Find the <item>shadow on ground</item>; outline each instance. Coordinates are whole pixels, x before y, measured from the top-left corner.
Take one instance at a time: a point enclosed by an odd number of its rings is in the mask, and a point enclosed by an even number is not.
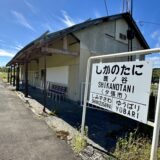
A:
[[[101,146],[110,151],[113,150],[116,144],[117,138],[124,136],[129,132],[132,131],[138,127],[142,128],[145,126],[144,125],[132,120],[116,114],[108,112],[90,109],[91,108],[87,108],[86,123],[88,127],[88,137]],[[47,98],[47,103],[46,107],[50,110],[52,111],[56,111],[57,115],[57,116],[61,118],[72,126],[76,128],[80,128],[81,123],[82,111],[82,107],[77,104],[74,104],[70,102],[65,101],[61,101],[61,103],[57,102],[56,102],[50,98]],[[35,88],[29,87],[29,95],[34,99],[35,99],[42,104],[43,104],[43,94],[40,90]],[[145,127],[147,131],[149,129]]]

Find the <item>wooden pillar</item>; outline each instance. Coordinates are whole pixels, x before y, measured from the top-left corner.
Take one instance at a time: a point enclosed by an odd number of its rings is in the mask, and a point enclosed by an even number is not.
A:
[[[19,64],[17,64],[16,77],[16,90],[19,91],[19,78],[20,80],[19,75]]]
[[[28,97],[28,60],[26,58],[25,65],[25,97]]]
[[[15,76],[16,72],[15,65],[14,63],[13,70],[13,86],[15,86],[16,80],[15,82],[16,78],[16,74]]]
[[[10,71],[10,83],[12,86],[12,66],[11,64]]]
[[[10,81],[10,67],[8,67],[8,71],[7,80],[8,84]]]
[[[46,112],[45,107],[46,109],[46,97],[47,99],[46,93],[47,95],[46,90],[46,54],[44,57],[44,105],[43,112]]]

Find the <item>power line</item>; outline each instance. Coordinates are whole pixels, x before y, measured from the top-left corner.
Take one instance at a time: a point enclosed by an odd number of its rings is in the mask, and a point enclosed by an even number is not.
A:
[[[109,14],[108,13],[107,1],[105,0],[104,0],[106,12],[108,17]]]

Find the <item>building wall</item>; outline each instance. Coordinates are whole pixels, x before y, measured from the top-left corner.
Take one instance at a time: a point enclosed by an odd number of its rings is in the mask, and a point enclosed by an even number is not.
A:
[[[80,46],[78,43],[74,43],[75,40],[71,37],[72,44],[74,44],[69,46],[69,50],[75,51],[76,48],[77,52],[79,48],[80,52],[80,56],[58,55],[53,55],[46,58],[48,74],[54,74],[52,75],[47,75],[47,80],[55,80],[53,76],[56,76],[56,72],[60,67],[64,66],[68,68],[68,84],[67,82],[68,88],[68,98],[75,101],[79,101],[81,92],[81,85],[85,80],[86,75],[87,61],[90,56],[115,53],[128,51],[128,40],[122,40],[119,36],[119,32],[127,36],[128,25],[125,20],[122,19],[118,20],[114,20],[109,22],[105,22],[101,24],[95,25],[74,33],[74,34],[80,41]],[[29,84],[37,87],[41,87],[43,82],[41,78],[41,70],[44,69],[44,57],[40,57],[38,61],[32,61],[29,65]],[[133,50],[143,49],[140,44],[136,36],[133,41]],[[128,57],[124,58],[108,59],[104,62],[123,61],[127,61]],[[61,42],[55,42],[52,47],[57,48],[62,48],[62,39]]]
[[[46,79],[47,81],[51,81],[57,83],[59,83],[68,87],[67,95],[69,99],[71,99],[75,101],[78,101],[78,90],[77,85],[78,81],[79,69],[79,56],[60,55],[54,55],[50,56],[47,56],[46,59],[46,64],[47,72]],[[42,88],[43,86],[43,80],[41,76],[41,72],[44,68],[44,57],[40,57],[42,58],[39,58],[38,62],[34,61],[31,61],[28,66],[28,70],[29,70],[28,74],[29,84],[38,88]],[[59,78],[59,82],[58,82],[57,78]],[[66,73],[63,72],[66,71]]]
[[[125,20],[121,19],[117,20],[114,20],[109,22],[105,22],[102,24],[95,25],[93,26],[77,32],[76,31],[75,35],[80,41],[80,56],[79,75],[79,89],[81,88],[81,84],[86,81],[85,80],[86,75],[87,61],[90,56],[92,56],[106,54],[116,53],[128,51],[128,40],[123,40],[119,38],[119,34],[121,33],[127,36],[128,25]],[[137,38],[135,37],[133,41],[133,50],[138,50],[143,49],[140,44]],[[122,61],[127,61],[128,57],[124,58],[116,58],[108,60],[105,60],[105,62]],[[80,91],[79,93],[79,98],[80,96]]]

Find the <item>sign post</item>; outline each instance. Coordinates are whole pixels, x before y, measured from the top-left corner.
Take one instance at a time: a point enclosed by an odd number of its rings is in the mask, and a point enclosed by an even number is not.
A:
[[[157,160],[157,150],[159,138],[160,124],[160,79],[159,77],[159,82],[158,93],[157,98],[158,96],[157,100],[156,109],[155,119],[153,133],[152,143],[151,152],[150,160]]]
[[[81,130],[82,136],[84,133],[86,111],[87,103],[90,103],[102,108],[115,112],[122,115],[144,123],[153,127],[153,133],[151,153],[150,160],[157,160],[157,150],[159,134],[160,120],[160,83],[159,85],[157,103],[155,117],[155,121],[154,123],[147,120],[150,89],[151,79],[152,70],[151,63],[143,61],[125,62],[105,63],[99,63],[93,64],[92,68],[91,85],[90,94],[88,94],[89,89],[88,85],[90,81],[90,74],[91,62],[94,60],[100,60],[100,62],[104,59],[130,56],[138,56],[147,54],[160,52],[160,48],[155,49],[151,49],[136,51],[127,52],[111,54],[104,55],[91,57],[88,60],[87,67],[86,80],[83,109],[82,118]],[[87,99],[89,95],[89,100]]]

